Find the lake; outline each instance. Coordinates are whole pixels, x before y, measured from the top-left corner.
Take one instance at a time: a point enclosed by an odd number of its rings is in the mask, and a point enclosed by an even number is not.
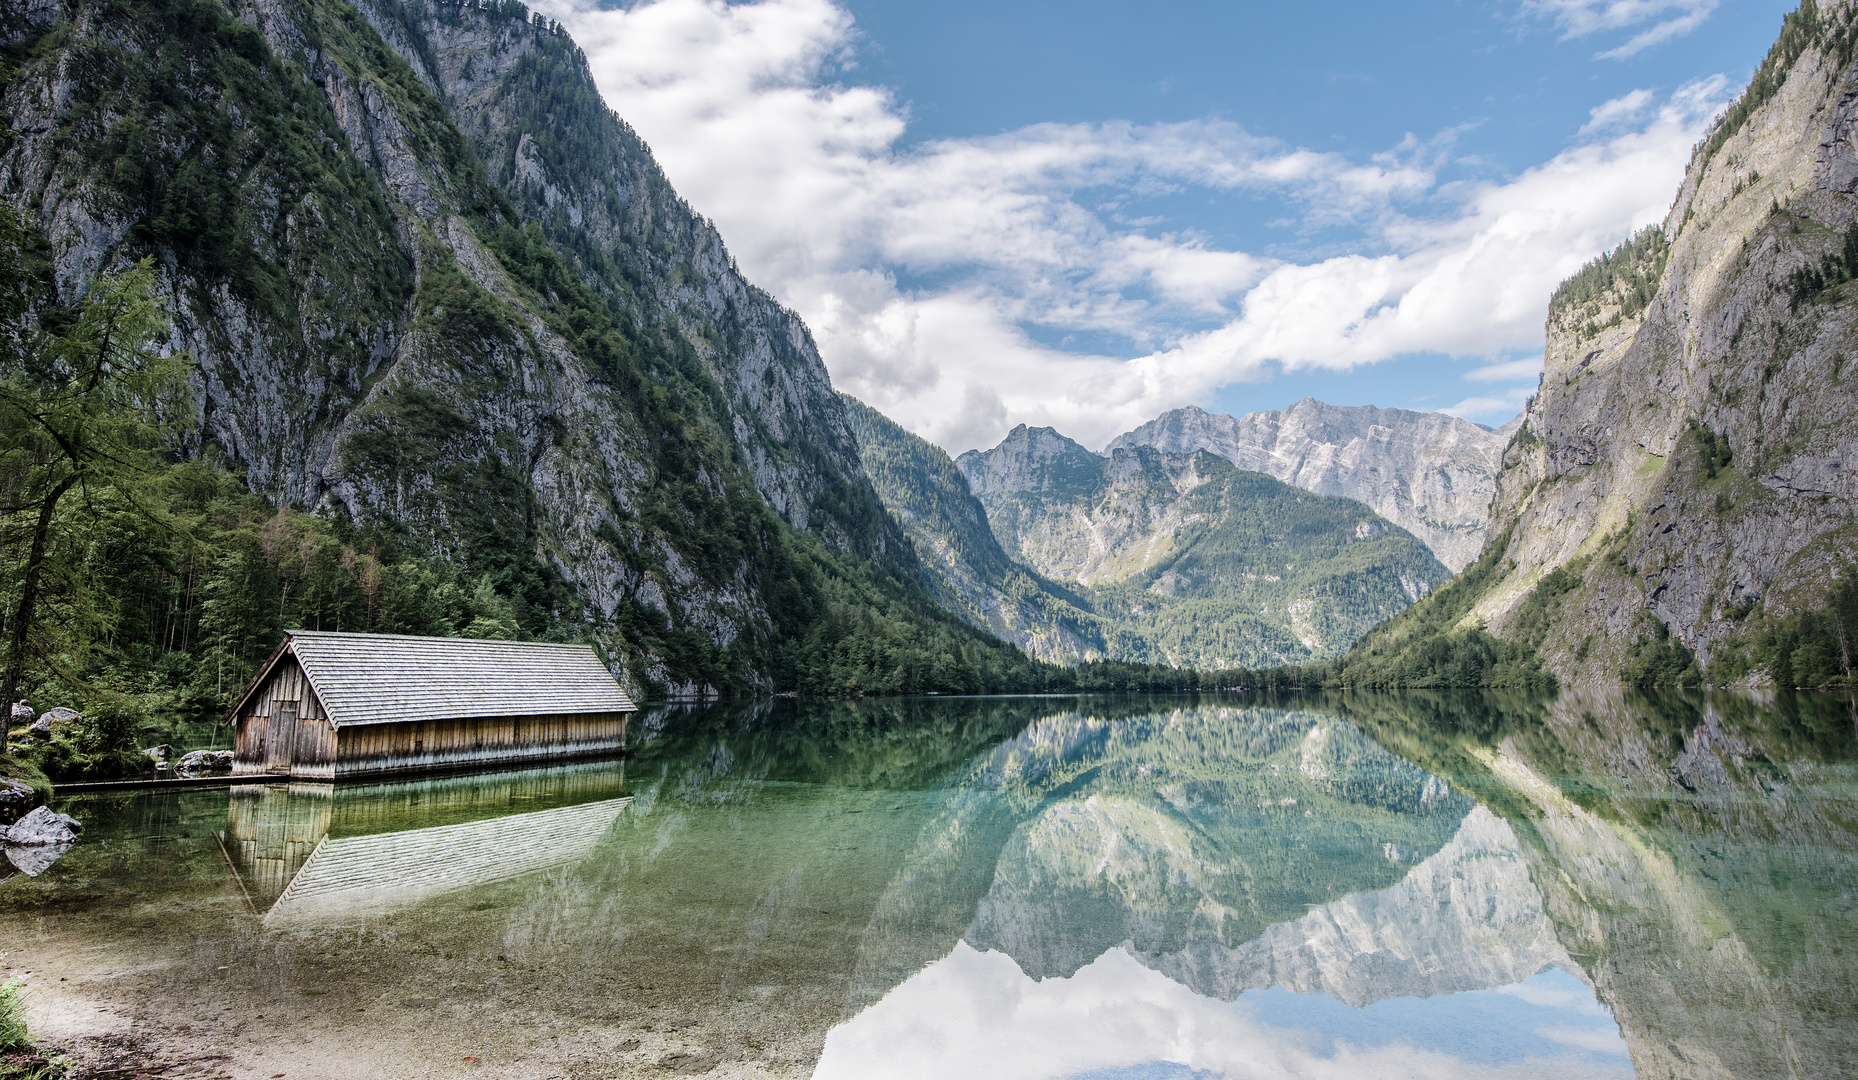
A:
[[[56,806],[86,823],[82,841],[40,873],[0,881],[6,968],[28,974],[34,1030],[95,1070],[165,1067],[167,1077],[969,1077],[1161,1080],[1219,1077],[1825,1077],[1850,1072],[1858,1038],[1858,705],[1835,695],[1642,694],[1615,690],[1538,699],[1492,693],[960,698],[656,707],[638,714],[625,760],[387,783],[289,784],[68,797]]]

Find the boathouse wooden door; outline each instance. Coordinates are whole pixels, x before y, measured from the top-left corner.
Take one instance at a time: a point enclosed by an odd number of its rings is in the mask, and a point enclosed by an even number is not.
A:
[[[292,767],[296,737],[299,703],[294,700],[275,702],[269,736],[268,770],[272,772],[289,772]]]

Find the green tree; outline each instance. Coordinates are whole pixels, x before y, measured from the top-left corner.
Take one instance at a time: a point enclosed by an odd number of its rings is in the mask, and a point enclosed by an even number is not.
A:
[[[281,597],[278,576],[257,539],[249,539],[223,554],[203,587],[201,630],[213,661],[214,691],[217,696],[237,689],[282,636]]]
[[[147,490],[161,476],[161,446],[184,428],[189,413],[186,378],[191,362],[183,355],[164,354],[159,347],[168,325],[155,293],[155,271],[151,260],[97,279],[57,331],[27,323],[39,296],[26,263],[26,228],[10,211],[0,233],[0,264],[11,266],[0,279],[7,350],[0,373],[0,475],[7,485],[0,507],[0,527],[24,554],[11,582],[0,700],[14,701],[29,664],[46,659],[39,610],[61,504],[73,494],[87,503],[121,502],[138,515],[157,521],[166,520],[166,507]]]

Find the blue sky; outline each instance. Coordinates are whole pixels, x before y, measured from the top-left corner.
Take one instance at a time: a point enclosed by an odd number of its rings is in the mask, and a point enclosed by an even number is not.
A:
[[[690,204],[713,218],[746,273],[808,319],[836,383],[952,451],[993,444],[1015,423],[1051,424],[1093,447],[1166,409],[1190,403],[1232,413],[1283,406],[1299,398],[1450,411],[1493,425],[1512,415],[1535,381],[1546,302],[1556,280],[1665,212],[1692,144],[1761,59],[1791,4],[1754,0],[1531,0],[1522,3],[1264,4],[850,0],[645,0],[618,8],[581,0],[542,0],[582,43],[608,103],[641,132]]]

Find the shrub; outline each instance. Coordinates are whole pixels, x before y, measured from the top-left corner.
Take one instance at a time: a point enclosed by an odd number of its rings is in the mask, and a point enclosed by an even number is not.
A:
[[[102,691],[90,702],[77,733],[77,748],[86,755],[95,756],[134,749],[140,726],[149,719],[149,710],[142,696],[118,691]]]
[[[25,979],[16,976],[0,984],[0,1054],[32,1049],[29,1037],[25,1007]]]

